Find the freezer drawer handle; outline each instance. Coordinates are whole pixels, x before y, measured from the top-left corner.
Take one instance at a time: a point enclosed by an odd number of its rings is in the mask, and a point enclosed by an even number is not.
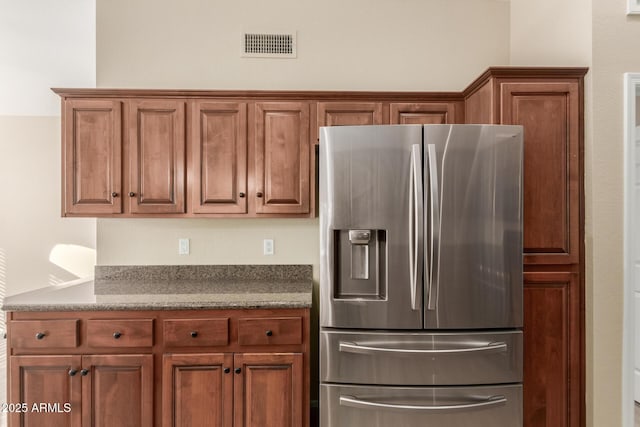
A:
[[[409,410],[428,411],[451,410],[460,410],[478,408],[492,406],[506,403],[507,399],[501,395],[488,397],[485,401],[467,403],[455,405],[423,405],[413,405],[393,404],[378,402],[360,400],[353,396],[340,396],[340,405],[358,408],[383,408],[395,410]]]
[[[376,347],[359,345],[354,343],[346,342],[340,342],[339,347],[339,351],[344,352],[365,354],[378,353],[389,353],[396,354],[400,353],[411,354],[460,354],[476,352],[497,351],[507,351],[507,344],[504,342],[493,342],[477,347],[439,349],[422,349],[400,348],[396,348]]]

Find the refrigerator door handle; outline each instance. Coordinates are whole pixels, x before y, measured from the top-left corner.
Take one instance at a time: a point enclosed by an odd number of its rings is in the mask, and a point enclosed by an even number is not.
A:
[[[361,345],[349,342],[340,342],[339,347],[340,352],[356,353],[363,354],[377,354],[381,353],[400,354],[430,354],[435,355],[458,354],[462,354],[478,352],[499,351],[507,351],[507,344],[504,342],[499,342],[483,343],[479,346],[458,348],[426,349],[404,348],[400,348],[380,347]]]
[[[435,285],[436,293],[439,284],[438,277],[440,240],[440,218],[439,191],[437,169],[437,160],[435,146],[434,144],[427,144],[430,192],[430,238],[429,269],[429,276],[427,296],[428,301],[427,306],[427,310],[435,310],[437,297],[433,289]]]
[[[409,236],[410,240],[409,248],[410,256],[410,274],[411,296],[411,306],[412,310],[421,310],[422,306],[420,299],[418,282],[422,274],[422,263],[423,237],[424,233],[423,226],[423,200],[422,177],[421,145],[417,144],[413,144],[411,154],[410,200]]]
[[[438,411],[443,410],[462,410],[486,407],[503,404],[508,401],[504,395],[490,396],[486,400],[478,401],[476,400],[466,403],[451,405],[423,405],[401,404],[394,404],[381,402],[362,400],[352,396],[341,395],[339,400],[340,405],[358,408],[382,408],[396,410]]]

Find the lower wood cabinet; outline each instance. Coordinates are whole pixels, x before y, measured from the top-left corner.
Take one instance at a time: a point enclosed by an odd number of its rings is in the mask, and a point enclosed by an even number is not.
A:
[[[77,312],[9,312],[7,332],[9,357],[8,397],[9,427],[271,427],[309,427],[310,388],[309,349],[309,309],[211,310]]]
[[[61,356],[37,355],[39,356],[12,356],[10,360],[11,385],[9,404],[15,406],[9,409],[11,426],[37,427],[66,426],[72,427],[93,426],[153,427],[153,359],[151,355],[111,355]]]
[[[578,296],[579,283],[577,274],[568,272],[527,272],[524,277],[524,379],[523,383],[524,403],[524,427],[577,427],[583,425],[580,393],[577,385],[581,383],[581,365],[583,342],[581,321],[582,317]]]
[[[295,427],[303,425],[303,402],[300,398],[303,394],[303,355],[299,353],[242,353],[236,354],[215,353],[211,354],[166,354],[163,358],[163,398],[162,427],[208,426],[213,427],[262,427],[266,426]]]

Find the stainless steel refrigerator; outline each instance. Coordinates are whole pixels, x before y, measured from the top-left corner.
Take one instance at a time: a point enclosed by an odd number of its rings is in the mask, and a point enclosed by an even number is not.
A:
[[[522,275],[522,128],[518,126],[476,125],[392,125],[329,127],[320,129],[320,227],[321,231],[320,298],[320,421],[321,427],[511,427],[522,426],[522,324],[523,320]]]

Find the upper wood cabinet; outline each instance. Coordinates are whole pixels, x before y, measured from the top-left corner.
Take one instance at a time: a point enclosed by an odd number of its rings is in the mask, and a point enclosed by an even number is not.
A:
[[[310,176],[309,103],[295,102],[278,103],[266,102],[255,104],[255,123],[253,151],[254,184],[250,196],[255,204],[255,213],[279,213],[302,214],[310,212]]]
[[[84,100],[70,99],[63,104],[63,137],[62,152],[63,174],[63,213],[74,214],[116,214],[122,212],[122,184],[121,180],[122,150],[122,122],[121,101],[96,99]]]
[[[192,180],[190,186],[192,212],[197,213],[247,213],[247,103],[213,102],[200,100],[191,102],[190,147],[191,156],[189,168]]]
[[[129,184],[129,211],[134,214],[154,213],[185,213],[185,147],[186,143],[185,124],[185,103],[181,100],[133,100],[128,104]]]
[[[391,103],[389,108],[390,112],[389,123],[392,124],[449,124],[458,123],[456,115],[456,111],[459,107],[454,102],[446,103],[423,103],[416,102],[412,103]]]
[[[501,112],[500,123],[522,125],[524,129],[524,189],[523,193],[524,217],[524,251],[527,264],[569,264],[578,262],[579,245],[580,175],[579,145],[580,131],[580,101],[578,83],[564,82],[530,83],[525,82],[502,82],[500,86]]]
[[[334,126],[357,125],[370,125],[383,124],[382,102],[319,102],[317,107],[318,117],[318,126]]]

